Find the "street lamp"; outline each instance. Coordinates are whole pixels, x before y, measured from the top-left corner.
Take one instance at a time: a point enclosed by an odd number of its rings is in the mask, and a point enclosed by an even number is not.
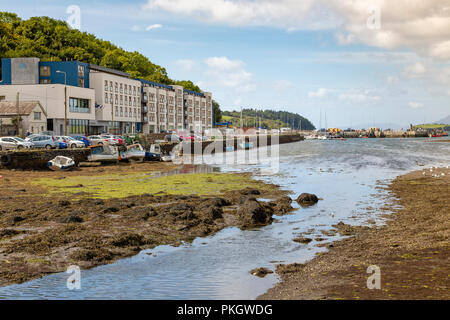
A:
[[[65,131],[64,135],[67,136],[68,133],[67,132],[68,123],[67,118],[67,80],[67,76],[66,72],[58,70],[57,69],[56,73],[64,74],[65,84],[65,116],[64,120],[65,124]]]

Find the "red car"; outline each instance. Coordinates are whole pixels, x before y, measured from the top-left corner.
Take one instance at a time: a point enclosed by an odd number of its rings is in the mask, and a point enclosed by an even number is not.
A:
[[[195,141],[195,139],[194,135],[190,135],[186,136],[181,136],[179,137],[183,140],[181,141]]]

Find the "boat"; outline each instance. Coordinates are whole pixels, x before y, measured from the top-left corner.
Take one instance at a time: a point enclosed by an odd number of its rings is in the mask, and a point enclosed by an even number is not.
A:
[[[433,138],[448,137],[448,133],[447,132],[443,132],[445,133],[433,134],[430,136]]]
[[[146,156],[146,152],[140,144],[134,144],[126,147],[126,151],[122,152],[120,152],[120,158],[123,160],[134,160],[143,161]]]
[[[47,167],[50,169],[54,171],[66,171],[71,169],[76,165],[73,159],[66,157],[62,156],[58,156],[53,159],[49,161],[48,160]]]
[[[120,154],[118,148],[114,146],[106,144],[104,145],[97,145],[89,147],[91,151],[91,153],[88,157],[88,161],[91,162],[115,162],[119,161]]]
[[[161,161],[161,148],[159,144],[152,144],[150,147],[149,151],[146,151],[145,154],[145,160],[150,161]]]
[[[166,162],[172,162],[173,160],[173,156],[169,154],[170,155],[162,155],[161,157],[161,161]]]

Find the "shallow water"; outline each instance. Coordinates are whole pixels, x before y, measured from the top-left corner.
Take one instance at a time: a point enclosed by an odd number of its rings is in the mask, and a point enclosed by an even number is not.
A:
[[[112,264],[81,272],[81,290],[68,290],[65,283],[69,275],[65,273],[56,274],[22,284],[0,288],[0,299],[219,299],[253,299],[277,283],[276,275],[269,275],[262,279],[249,275],[249,270],[258,267],[265,267],[274,270],[277,263],[304,262],[312,258],[318,251],[326,250],[315,246],[320,242],[314,241],[307,245],[299,244],[292,241],[296,234],[310,231],[312,239],[319,235],[327,241],[332,241],[340,237],[325,237],[319,230],[327,230],[340,221],[352,224],[363,224],[370,220],[379,223],[384,222],[380,214],[387,212],[379,209],[389,200],[385,190],[375,187],[387,183],[394,177],[412,170],[435,166],[450,166],[450,143],[430,143],[422,139],[355,139],[346,141],[306,141],[280,146],[280,172],[274,175],[260,175],[265,165],[222,165],[214,168],[200,167],[199,171],[248,171],[254,173],[256,178],[278,184],[284,189],[292,191],[292,198],[303,192],[314,193],[324,199],[317,205],[307,209],[299,209],[292,215],[277,217],[278,221],[269,226],[256,230],[242,231],[236,228],[229,228],[211,237],[196,239],[193,243],[178,247],[162,246]]]

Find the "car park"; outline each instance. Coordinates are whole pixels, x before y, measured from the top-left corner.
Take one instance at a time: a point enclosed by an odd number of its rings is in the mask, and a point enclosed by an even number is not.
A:
[[[8,150],[21,149],[30,148],[34,145],[32,144],[34,143],[28,142],[18,137],[1,137],[0,140],[0,151]]]
[[[32,135],[25,139],[25,141],[33,143],[33,148],[42,148],[51,149],[58,148],[59,144],[55,138],[56,137],[45,135]]]
[[[92,145],[91,141],[86,137],[81,135],[72,135],[71,137],[75,138],[77,140],[82,141],[85,145],[85,147],[88,147]]]
[[[85,146],[84,142],[75,139],[75,138],[68,136],[57,136],[56,139],[65,143],[71,148],[84,148]]]

